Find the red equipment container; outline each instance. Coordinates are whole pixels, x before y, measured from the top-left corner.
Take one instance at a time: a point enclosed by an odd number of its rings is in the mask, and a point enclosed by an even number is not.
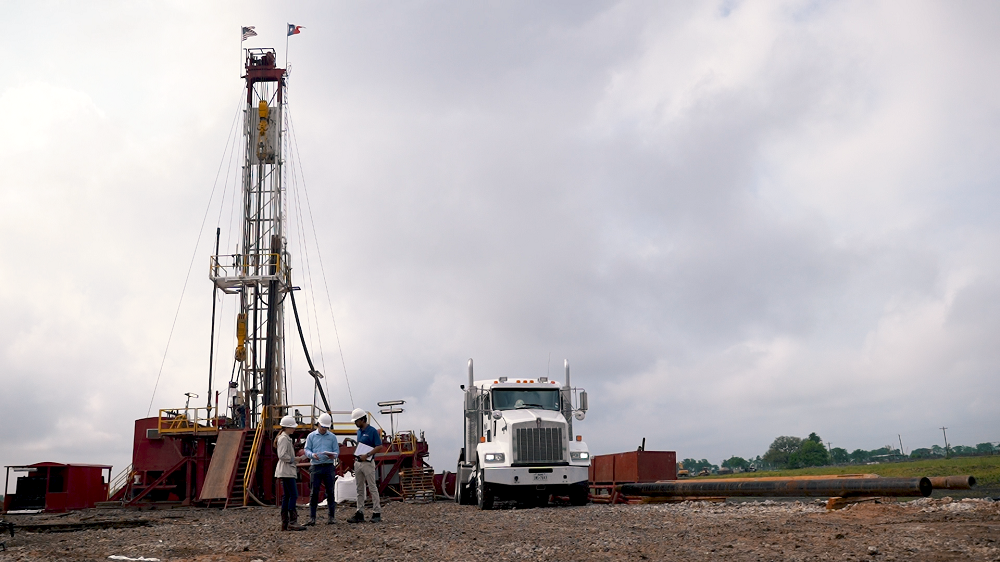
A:
[[[3,507],[4,511],[41,509],[47,512],[62,512],[72,510],[92,508],[99,502],[107,500],[108,490],[112,467],[108,465],[68,464],[49,462],[42,462],[24,466],[7,466],[7,481],[11,472],[26,472],[26,476],[18,476],[15,493],[8,493],[6,481]]]
[[[659,480],[675,480],[677,475],[676,460],[676,453],[672,451],[630,451],[628,452],[596,456],[591,459],[590,476],[591,485],[599,484],[610,485],[625,483],[642,483],[655,482]]]

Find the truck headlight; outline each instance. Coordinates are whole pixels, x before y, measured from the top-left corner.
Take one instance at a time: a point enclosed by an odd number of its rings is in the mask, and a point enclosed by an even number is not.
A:
[[[505,458],[504,453],[485,453],[484,458],[485,462],[494,462],[498,463],[500,462],[504,462]]]
[[[590,457],[588,452],[570,452],[571,461],[588,461]]]

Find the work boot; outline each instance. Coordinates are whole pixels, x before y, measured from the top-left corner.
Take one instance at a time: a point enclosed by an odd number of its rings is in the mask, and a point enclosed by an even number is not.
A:
[[[282,510],[281,513],[281,531],[288,531],[289,519],[289,512]]]
[[[372,523],[377,523],[381,522],[381,517],[379,512],[374,512],[376,513],[373,513],[370,519],[371,524]]]
[[[289,522],[291,523],[298,524],[298,515],[297,508],[292,508],[289,512]]]
[[[315,517],[310,517],[304,524],[304,526],[313,526],[317,523]]]
[[[336,522],[335,517],[332,515],[331,514],[328,518],[327,524],[330,525],[334,525]]]
[[[290,531],[305,531],[306,527],[298,524],[295,522],[290,521],[287,526],[287,530]]]
[[[355,512],[353,516],[347,520],[350,523],[361,523],[365,521],[363,513],[360,510]]]

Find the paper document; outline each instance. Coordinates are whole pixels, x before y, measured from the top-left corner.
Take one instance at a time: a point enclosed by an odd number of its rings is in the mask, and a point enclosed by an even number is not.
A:
[[[367,445],[363,443],[359,443],[356,447],[354,453],[355,456],[363,455],[367,454],[373,450],[373,447]]]

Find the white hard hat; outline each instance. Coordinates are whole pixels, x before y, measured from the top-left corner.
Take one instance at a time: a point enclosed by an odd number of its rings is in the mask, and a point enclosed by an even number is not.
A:
[[[293,415],[287,415],[280,419],[280,426],[284,428],[292,428],[297,427],[297,423]]]
[[[367,414],[363,409],[359,408],[355,408],[352,412],[351,417],[351,421],[354,422],[362,418],[367,416]]]
[[[319,417],[318,421],[319,425],[325,428],[329,428],[332,423],[332,419],[330,415],[326,413],[322,413]]]

